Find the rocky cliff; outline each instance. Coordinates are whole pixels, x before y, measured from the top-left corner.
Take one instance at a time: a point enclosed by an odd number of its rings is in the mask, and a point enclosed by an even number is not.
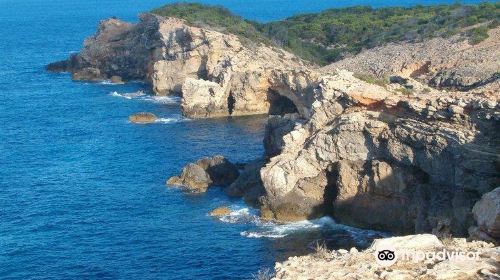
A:
[[[48,69],[54,71],[70,71],[74,80],[104,80],[113,78],[126,80],[146,80],[157,95],[182,94],[182,107],[185,115],[192,118],[199,118],[261,114],[279,114],[298,111],[306,115],[305,109],[309,107],[308,93],[318,77],[307,66],[308,64],[289,53],[279,49],[249,42],[243,43],[237,36],[186,25],[184,21],[174,18],[165,18],[151,14],[142,14],[138,24],[131,24],[115,19],[109,19],[101,22],[95,35],[87,39],[81,52],[65,61],[49,64]]]
[[[482,195],[499,185],[499,141],[500,115],[497,90],[493,98],[479,97],[472,93],[422,92],[410,95],[357,80],[350,72],[340,71],[337,75],[325,77],[317,90],[310,119],[304,124],[297,124],[292,131],[282,138],[282,153],[270,159],[269,163],[260,171],[267,194],[262,209],[264,217],[282,220],[296,220],[330,214],[343,223],[399,233],[430,232],[465,235],[469,226],[474,224],[471,212],[473,205]]]
[[[262,217],[284,221],[297,220],[329,215],[346,224],[398,233],[431,232],[438,234],[466,235],[468,228],[477,224],[472,211],[474,204],[486,193],[500,185],[499,133],[500,129],[499,84],[499,28],[491,30],[490,38],[474,47],[458,37],[432,40],[428,42],[394,44],[368,51],[320,70],[287,52],[273,47],[245,42],[236,36],[207,29],[188,26],[183,20],[143,14],[139,23],[131,24],[115,19],[102,21],[96,35],[86,40],[82,51],[65,61],[47,66],[52,71],[70,71],[75,80],[146,80],[156,94],[182,94],[182,110],[187,117],[198,118],[260,114],[271,114],[265,138],[266,162],[260,172],[260,181],[257,172],[263,163],[252,165],[227,193],[246,196],[244,178],[263,184],[266,193],[259,199]],[[254,202],[261,193],[259,189],[247,197]],[[376,77],[365,79],[360,74]]]

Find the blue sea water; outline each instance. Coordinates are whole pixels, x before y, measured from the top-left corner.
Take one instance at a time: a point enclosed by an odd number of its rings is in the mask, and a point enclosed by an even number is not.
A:
[[[45,64],[62,59],[81,48],[83,39],[93,33],[99,20],[113,15],[135,22],[137,14],[168,2],[164,0],[49,1],[33,0],[0,0],[0,279],[248,279],[261,268],[272,267],[273,263],[290,255],[308,252],[313,241],[326,239],[332,247],[362,246],[371,233],[336,225],[329,219],[285,225],[266,224],[257,219],[253,210],[249,209],[240,201],[227,199],[219,188],[213,188],[205,195],[187,195],[178,189],[165,187],[165,179],[179,172],[183,165],[204,156],[222,154],[237,162],[243,162],[261,156],[265,117],[226,118],[211,120],[189,120],[182,118],[178,101],[174,98],[153,98],[146,85],[135,83],[124,85],[72,82],[69,75],[48,73],[44,69]],[[355,0],[351,1],[220,0],[202,2],[223,5],[246,18],[267,21],[286,17],[298,13],[357,4],[369,4],[375,6],[450,3],[455,1],[380,1]],[[161,117],[160,122],[150,125],[134,125],[127,121],[127,116],[140,111],[150,111]],[[232,205],[233,213],[221,221],[207,216],[207,212],[220,205]]]

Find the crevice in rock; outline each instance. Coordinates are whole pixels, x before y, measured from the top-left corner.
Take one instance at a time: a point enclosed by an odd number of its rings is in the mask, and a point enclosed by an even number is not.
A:
[[[228,111],[229,115],[232,115],[233,113],[236,101],[232,92],[230,92],[228,96],[227,101]]]
[[[327,168],[326,173],[326,177],[327,183],[325,187],[324,196],[323,194],[324,202],[323,206],[324,210],[324,213],[328,215],[333,216],[334,212],[334,204],[337,198],[339,193],[339,189],[337,184],[338,176],[337,168],[331,166]]]

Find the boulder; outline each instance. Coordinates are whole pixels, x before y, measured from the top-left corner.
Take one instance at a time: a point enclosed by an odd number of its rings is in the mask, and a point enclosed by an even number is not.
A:
[[[209,186],[212,182],[207,172],[200,166],[196,164],[190,163],[184,167],[182,172],[180,176],[175,176],[170,178],[167,182],[168,185],[182,186],[194,192],[205,192]]]
[[[393,237],[385,238],[381,239],[377,239],[373,241],[369,249],[375,250],[383,248],[391,248],[397,250],[430,250],[444,247],[443,243],[435,235],[429,234],[420,234],[418,235],[413,235]]]
[[[475,204],[472,210],[475,219],[480,230],[481,230],[490,236],[500,241],[500,187],[497,187],[496,189],[483,195],[481,199]]]
[[[196,192],[205,192],[209,187],[214,185],[221,186],[227,186],[236,180],[239,174],[237,167],[222,156],[218,155],[213,157],[208,157],[201,159],[194,163],[187,164],[183,169],[182,173],[178,176],[174,176],[167,180],[167,185],[182,186],[191,191]]]
[[[134,114],[130,116],[129,117],[129,121],[133,123],[144,124],[153,123],[157,120],[157,116],[151,113],[147,112],[142,112]]]
[[[111,82],[115,84],[124,84],[124,83],[123,79],[119,76],[115,75],[113,75],[110,79]]]
[[[203,168],[208,174],[213,184],[214,185],[223,186],[227,186],[234,182],[238,178],[239,174],[238,168],[232,163],[223,156],[218,155],[211,157],[206,157],[197,161],[195,164]]]

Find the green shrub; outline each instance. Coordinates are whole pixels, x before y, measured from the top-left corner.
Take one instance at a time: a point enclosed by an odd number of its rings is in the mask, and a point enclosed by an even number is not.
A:
[[[488,33],[488,29],[489,30],[487,26],[479,26],[481,27],[474,28],[467,31],[467,34],[469,38],[469,43],[473,45],[477,44],[489,37]]]

